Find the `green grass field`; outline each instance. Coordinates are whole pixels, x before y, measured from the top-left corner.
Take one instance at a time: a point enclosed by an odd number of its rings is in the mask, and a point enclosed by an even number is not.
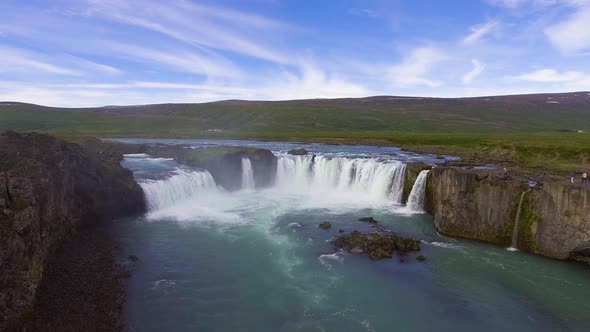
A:
[[[35,131],[51,133],[74,140],[84,136],[113,137],[238,138],[289,140],[357,144],[394,145],[411,150],[458,155],[473,163],[493,162],[516,166],[528,172],[547,172],[560,175],[573,171],[590,170],[590,119],[590,94],[586,92],[564,94],[552,94],[449,99],[433,98],[375,97],[353,99],[309,100],[276,102],[232,101],[198,104],[174,104],[78,109],[51,108],[28,104],[0,103],[0,130]]]

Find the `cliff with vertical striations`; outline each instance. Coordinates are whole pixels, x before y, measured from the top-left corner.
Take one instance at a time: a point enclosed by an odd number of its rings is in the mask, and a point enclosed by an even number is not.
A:
[[[573,185],[565,183],[546,183],[534,188],[530,188],[521,180],[503,180],[495,173],[450,167],[435,167],[430,174],[428,192],[432,205],[430,211],[434,216],[434,223],[438,232],[445,235],[478,240],[506,246],[515,246],[520,250],[559,259],[573,259],[589,261],[590,253],[590,186]]]

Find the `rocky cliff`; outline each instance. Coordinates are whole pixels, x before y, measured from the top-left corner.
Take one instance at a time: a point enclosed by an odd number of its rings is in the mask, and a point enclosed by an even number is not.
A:
[[[500,175],[493,172],[470,170],[452,167],[436,167],[429,175],[428,195],[433,203],[430,211],[434,216],[434,223],[438,232],[446,235],[474,239],[506,246],[514,246],[521,250],[559,259],[573,259],[586,260],[590,255],[590,186],[586,187],[564,183],[544,183],[534,188],[529,188],[526,182],[516,179],[502,180]]]
[[[275,179],[277,166],[277,158],[270,150],[253,148],[235,147],[211,147],[213,148],[193,149],[188,149],[177,155],[176,159],[179,163],[208,170],[215,180],[217,184],[222,186],[228,190],[236,190],[241,188],[242,172],[242,158],[248,158],[252,165],[253,172],[255,183],[257,188],[267,187],[273,184]]]
[[[261,188],[273,185],[276,174],[277,159],[271,151],[266,149],[243,147],[230,147],[222,146],[196,149],[183,145],[149,144],[126,144],[117,142],[89,139],[82,143],[84,147],[98,155],[114,160],[120,160],[121,154],[138,153],[144,153],[154,157],[173,158],[179,163],[190,166],[205,169],[210,172],[217,184],[228,190],[236,190],[241,188],[242,164],[242,158],[249,158],[252,165],[256,187]]]
[[[522,229],[519,239],[519,247],[523,247],[528,251],[542,254],[546,256],[562,259],[571,258],[590,258],[590,186],[573,185],[565,183],[546,183],[541,189],[531,191],[528,198],[527,213],[521,221]]]
[[[43,272],[48,258],[63,239],[75,233],[80,227],[122,216],[144,211],[145,205],[142,190],[134,181],[131,173],[112,160],[95,155],[74,144],[69,143],[41,134],[20,134],[8,132],[0,135],[0,287],[0,330],[15,325],[20,319],[29,315],[34,301],[37,288],[43,276]]]

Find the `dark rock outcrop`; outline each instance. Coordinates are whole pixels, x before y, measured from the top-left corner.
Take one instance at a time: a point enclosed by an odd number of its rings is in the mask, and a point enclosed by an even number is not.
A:
[[[363,217],[358,219],[359,221],[375,224],[379,223],[378,222],[378,221],[372,217]]]
[[[110,159],[92,154],[78,145],[40,134],[20,134],[8,132],[0,135],[0,287],[0,330],[19,321],[29,313],[32,308],[37,288],[42,278],[47,259],[63,239],[76,232],[80,227],[111,219],[144,211],[145,205],[143,192],[133,179],[132,173]]]
[[[319,228],[326,230],[331,228],[331,223],[327,221],[325,221],[319,224]]]
[[[392,258],[393,252],[397,250],[400,256],[412,251],[420,251],[420,245],[419,241],[409,238],[405,238],[395,235],[375,233],[364,234],[355,230],[349,235],[342,235],[331,243],[337,248],[343,248],[354,254],[361,254],[365,253],[369,255],[372,260],[379,260],[385,258]]]
[[[304,148],[300,148],[298,149],[293,149],[289,151],[288,150],[288,154],[295,155],[306,155],[310,152]]]

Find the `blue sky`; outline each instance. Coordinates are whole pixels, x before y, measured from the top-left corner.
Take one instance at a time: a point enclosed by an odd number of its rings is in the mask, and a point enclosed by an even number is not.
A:
[[[85,106],[120,105],[172,102],[199,102],[226,99],[253,99],[274,100],[308,98],[357,97],[372,95],[399,95],[447,97],[590,90],[590,0],[539,0],[359,1],[276,0],[222,1],[170,0],[164,1],[120,0],[1,0],[0,6],[0,100],[21,101],[56,106]]]

